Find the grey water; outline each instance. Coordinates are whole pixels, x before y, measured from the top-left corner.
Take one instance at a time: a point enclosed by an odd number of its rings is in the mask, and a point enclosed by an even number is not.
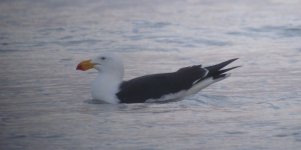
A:
[[[30,0],[23,1],[11,0],[1,0],[0,5],[0,150],[79,149],[111,150],[124,149],[162,150],[168,149],[253,150],[298,150],[301,146],[301,1],[297,0],[174,0],[113,0],[90,0],[86,1],[74,0],[50,0],[46,1]],[[115,52],[123,57],[125,64],[125,79],[129,79],[147,74],[174,71],[181,67],[198,64],[211,65],[232,58],[241,58],[232,65],[242,65],[243,67],[232,71],[232,76],[202,91],[181,101],[161,104],[152,103],[144,104],[99,104],[92,102],[90,94],[90,84],[96,76],[96,71],[79,72],[74,69],[80,61],[105,52]]]

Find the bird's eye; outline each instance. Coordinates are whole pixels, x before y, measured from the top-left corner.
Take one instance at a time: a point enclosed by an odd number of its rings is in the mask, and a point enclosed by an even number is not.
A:
[[[106,57],[102,57],[99,59],[104,60],[106,59]]]

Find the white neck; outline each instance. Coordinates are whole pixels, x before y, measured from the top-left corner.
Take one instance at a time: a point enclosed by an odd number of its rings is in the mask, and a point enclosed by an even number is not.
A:
[[[93,99],[103,101],[107,103],[116,104],[120,102],[116,96],[116,94],[119,90],[119,87],[122,81],[122,75],[124,74],[119,74],[103,73],[99,73],[96,79],[92,84],[92,95]]]

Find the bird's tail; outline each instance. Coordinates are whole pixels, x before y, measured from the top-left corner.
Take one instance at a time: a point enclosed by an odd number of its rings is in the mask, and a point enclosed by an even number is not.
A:
[[[242,66],[237,66],[225,69],[221,69],[233,62],[239,58],[234,58],[218,64],[206,67],[205,68],[209,71],[206,77],[213,77],[214,81],[216,79],[221,79],[225,78],[229,76],[230,75],[225,73],[236,68],[240,67]]]

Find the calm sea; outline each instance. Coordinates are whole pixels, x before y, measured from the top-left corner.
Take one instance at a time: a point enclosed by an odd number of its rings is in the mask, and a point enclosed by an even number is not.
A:
[[[85,1],[77,0],[22,0],[0,0],[0,149],[7,150],[60,150],[90,150],[172,150],[177,149],[216,150],[296,150],[301,148],[301,1],[297,0],[174,0],[89,0]],[[239,57],[235,64],[244,66],[232,71],[232,76],[225,80],[215,84],[200,92],[181,101],[162,104],[97,104],[91,101],[90,84],[96,76],[96,71],[80,72],[75,70],[76,65],[83,60],[105,52],[115,52],[123,57],[125,64],[125,80],[147,74],[174,71],[181,67],[198,64],[211,65],[229,59]]]

